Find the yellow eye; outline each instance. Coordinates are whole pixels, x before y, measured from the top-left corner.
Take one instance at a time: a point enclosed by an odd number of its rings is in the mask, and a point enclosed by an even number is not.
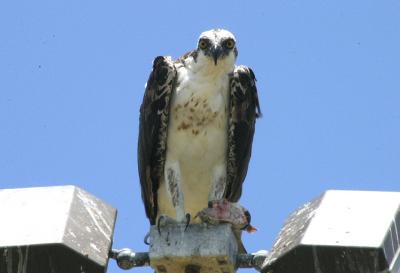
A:
[[[225,44],[228,49],[232,49],[235,45],[235,42],[234,41],[230,39],[231,40],[227,40]]]
[[[207,41],[203,40],[200,40],[199,43],[199,48],[202,49],[206,49],[208,45]]]

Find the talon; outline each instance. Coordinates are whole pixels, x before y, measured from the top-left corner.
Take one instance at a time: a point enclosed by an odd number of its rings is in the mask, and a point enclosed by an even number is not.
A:
[[[186,219],[186,223],[184,231],[186,231],[190,223],[191,217],[192,216],[188,213],[185,215]]]
[[[147,233],[144,238],[144,244],[149,245],[150,245],[150,242],[148,241],[150,236],[150,233]],[[160,230],[159,231],[160,233]]]
[[[157,223],[157,229],[160,236],[161,236],[161,230],[160,226],[162,218],[164,218],[164,216],[162,215],[158,218]]]

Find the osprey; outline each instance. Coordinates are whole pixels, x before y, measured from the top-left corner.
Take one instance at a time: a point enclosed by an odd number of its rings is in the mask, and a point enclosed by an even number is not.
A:
[[[174,61],[169,57],[156,57],[153,63],[153,69],[148,80],[140,112],[140,122],[138,148],[138,164],[143,202],[151,225],[158,223],[163,219],[170,219],[188,224],[192,216],[199,216],[194,221],[227,222],[238,225],[242,228],[249,228],[249,213],[245,210],[240,210],[237,204],[240,197],[250,158],[256,118],[261,116],[253,70],[245,66],[234,66],[238,53],[234,35],[227,30],[214,29],[202,33],[199,38],[197,48]]]

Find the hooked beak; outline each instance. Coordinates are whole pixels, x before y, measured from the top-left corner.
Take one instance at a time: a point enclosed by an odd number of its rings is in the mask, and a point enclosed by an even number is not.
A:
[[[218,58],[221,56],[222,52],[222,47],[218,45],[214,46],[216,47],[213,47],[211,51],[215,66],[217,65]]]

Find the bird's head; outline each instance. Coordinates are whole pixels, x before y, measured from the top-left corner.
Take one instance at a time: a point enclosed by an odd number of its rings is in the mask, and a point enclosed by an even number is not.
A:
[[[230,32],[226,30],[222,29],[211,29],[213,30],[206,31],[200,34],[197,51],[198,53],[198,58],[204,58],[209,60],[213,62],[216,67],[218,62],[225,61],[234,64],[238,53],[236,46],[236,41],[234,35]]]

